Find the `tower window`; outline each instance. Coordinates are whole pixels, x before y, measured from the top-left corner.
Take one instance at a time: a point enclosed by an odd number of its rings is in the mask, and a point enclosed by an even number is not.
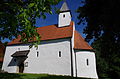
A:
[[[61,51],[59,51],[59,57],[61,57]]]
[[[39,52],[37,50],[37,58],[39,56]]]
[[[86,59],[87,67],[89,64],[89,63],[88,59]]]
[[[65,18],[65,14],[63,14],[63,18]]]

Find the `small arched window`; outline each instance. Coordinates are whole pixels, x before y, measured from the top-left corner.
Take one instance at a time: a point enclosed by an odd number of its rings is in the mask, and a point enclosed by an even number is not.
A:
[[[87,58],[86,61],[87,67],[89,64],[89,60]]]
[[[63,14],[63,18],[65,18],[65,14]]]
[[[61,51],[59,51],[59,57],[61,57]]]
[[[37,58],[39,56],[39,52],[37,50]]]

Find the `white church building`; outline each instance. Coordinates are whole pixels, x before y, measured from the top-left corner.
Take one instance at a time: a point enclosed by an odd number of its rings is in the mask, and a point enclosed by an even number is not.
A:
[[[8,45],[6,48],[5,54],[3,62],[2,70],[6,71],[9,73],[31,73],[46,74],[65,75],[76,77],[93,78],[97,79],[98,78],[96,68],[96,63],[95,52],[93,52],[93,48],[90,46],[88,44],[82,37],[75,29],[75,25],[73,21],[71,21],[71,14],[66,2],[64,2],[60,10],[58,22],[58,24],[41,27],[38,27],[37,30],[41,37],[41,42],[38,46],[38,49],[36,49],[33,45],[33,47],[29,49],[29,44],[24,44],[20,42],[20,37],[17,38],[8,43]]]

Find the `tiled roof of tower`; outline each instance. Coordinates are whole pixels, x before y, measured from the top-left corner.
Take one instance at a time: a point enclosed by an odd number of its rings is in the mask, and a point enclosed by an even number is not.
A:
[[[73,33],[73,22],[71,22],[70,26],[63,27],[59,27],[56,25],[51,25],[42,27],[38,27],[37,30],[37,31],[40,35],[41,37],[41,41],[44,40],[50,40],[64,38],[72,37]],[[91,50],[92,48],[93,47],[89,46],[87,42],[86,43],[83,37],[82,39],[82,36],[76,31],[75,30],[74,37],[74,49],[86,49]],[[21,44],[20,40],[20,36],[16,39],[15,39],[9,43],[7,44],[10,45],[17,44]]]
[[[87,50],[91,50],[94,49],[90,46],[89,45],[80,34],[76,31],[74,31],[74,49],[82,49]]]
[[[69,9],[66,2],[65,1],[60,9],[61,13],[63,11],[68,11]]]

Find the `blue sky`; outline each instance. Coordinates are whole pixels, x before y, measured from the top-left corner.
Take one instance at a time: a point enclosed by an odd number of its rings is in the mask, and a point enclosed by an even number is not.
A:
[[[67,3],[69,8],[71,11],[72,17],[72,21],[76,22],[75,23],[75,27],[77,31],[79,31],[80,34],[84,37],[86,36],[83,34],[83,30],[84,26],[82,24],[80,25],[77,24],[79,20],[77,19],[78,13],[76,13],[76,9],[77,10],[80,5],[81,7],[81,5],[80,1],[82,0],[66,0]],[[45,26],[49,25],[58,24],[58,14],[55,14],[54,10],[52,15],[50,14],[46,14],[47,18],[46,16],[46,19],[41,19],[43,18],[38,19],[37,17],[36,26],[39,27]],[[60,8],[61,8],[61,7],[63,3],[63,1],[62,1],[55,7]]]
[[[82,0],[66,0],[67,3],[69,8],[71,11],[72,17],[72,21],[76,22],[75,23],[75,27],[77,31],[79,31],[80,34],[84,37],[86,36],[83,34],[83,30],[84,26],[82,24],[80,25],[77,24],[79,20],[77,19],[78,13],[76,13],[77,8],[82,5],[81,4],[80,1]],[[46,14],[46,19],[39,18],[41,19],[37,18],[35,19],[37,20],[35,25],[38,27],[40,27],[49,25],[58,24],[58,14],[55,13],[53,9],[53,14]],[[61,7],[63,3],[63,1],[62,1],[57,5],[56,6],[57,8],[61,8]],[[6,41],[10,42],[10,40],[6,39],[1,42],[6,42]]]

